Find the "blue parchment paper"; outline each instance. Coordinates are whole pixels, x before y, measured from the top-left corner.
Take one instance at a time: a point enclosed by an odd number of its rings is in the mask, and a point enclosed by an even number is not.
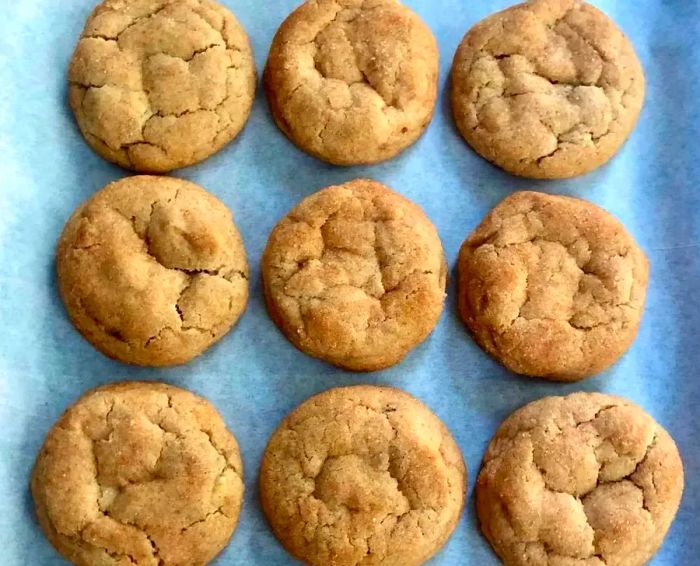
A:
[[[685,465],[687,485],[680,510],[654,565],[700,565],[700,209],[700,106],[696,89],[700,78],[700,2],[696,0],[595,0],[631,37],[645,68],[649,89],[639,125],[619,155],[598,171],[573,181],[537,182],[510,177],[476,156],[460,139],[451,121],[446,84],[453,54],[465,30],[490,13],[507,6],[509,0],[406,0],[431,26],[441,48],[441,93],[434,121],[421,141],[396,159],[374,167],[336,168],[307,156],[290,144],[273,125],[260,89],[250,122],[241,136],[225,150],[200,165],[174,173],[203,185],[230,206],[244,237],[252,269],[250,305],[235,330],[202,357],[185,366],[163,370],[137,369],[106,359],[78,335],[67,318],[56,290],[54,251],[62,226],[74,208],[105,184],[129,174],[96,156],[81,139],[67,104],[66,66],[93,0],[1,0],[0,21],[0,565],[63,565],[35,522],[27,484],[34,458],[50,425],[86,389],[120,379],[160,380],[193,390],[213,401],[238,439],[245,464],[246,496],[239,527],[217,564],[280,565],[293,563],[266,526],[257,498],[257,471],[267,439],[284,414],[309,396],[332,386],[360,383],[388,384],[406,389],[428,404],[445,422],[460,445],[469,468],[469,501],[452,538],[432,564],[498,564],[478,529],[473,501],[473,486],[485,447],[499,422],[520,405],[546,395],[595,390],[624,395],[644,406],[677,440]],[[513,376],[485,355],[471,340],[456,315],[453,283],[440,324],[429,339],[396,368],[371,374],[349,374],[301,354],[284,339],[266,314],[261,291],[259,260],[271,227],[294,203],[317,189],[359,176],[373,176],[420,204],[438,228],[452,269],[461,242],[491,207],[513,190],[529,188],[584,197],[610,210],[623,221],[649,255],[652,268],[646,311],[637,341],[622,361],[603,374],[580,384],[561,385]],[[258,71],[262,70],[272,36],[297,0],[223,0],[246,28],[255,48]]]

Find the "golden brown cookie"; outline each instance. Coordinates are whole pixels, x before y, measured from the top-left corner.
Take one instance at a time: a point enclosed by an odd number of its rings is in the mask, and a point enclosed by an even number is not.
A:
[[[255,64],[247,35],[233,15],[214,0],[106,0],[97,6],[87,21],[69,67],[70,103],[85,139],[104,158],[132,170],[144,172],[165,172],[204,160],[235,138],[245,124],[253,104],[256,79]]]
[[[584,174],[607,162],[620,148],[636,124],[644,99],[645,82],[641,65],[628,39],[607,16],[589,4],[579,0],[533,0],[492,15],[475,26],[467,33],[455,55],[452,72],[452,104],[455,121],[463,137],[483,157],[512,174],[536,178],[563,178]]]
[[[458,291],[460,315],[481,347],[515,373],[563,381],[574,381],[600,372],[615,362],[630,346],[636,336],[644,306],[648,276],[648,261],[632,237],[617,219],[591,203],[573,198],[533,192],[516,192],[497,205],[462,245],[458,261]]]
[[[529,404],[515,412],[502,423],[488,447],[476,487],[477,510],[482,531],[506,566],[640,566],[646,563],[660,547],[679,506],[684,484],[683,466],[675,443],[666,431],[639,407],[622,398],[595,393],[578,393],[565,397],[549,397]]]
[[[279,128],[301,149],[325,161],[339,165],[368,164],[390,159],[417,140],[432,118],[438,90],[438,48],[432,33],[416,14],[395,0],[309,0],[293,12],[280,27],[272,44],[265,73],[265,86],[272,114]]]
[[[212,405],[187,391],[163,384],[131,382],[108,385],[88,392],[65,413],[49,432],[37,459],[31,482],[31,488],[40,525],[51,543],[67,559],[78,566],[115,565],[158,566],[201,566],[212,560],[227,544],[237,524],[243,497],[242,464],[237,443]]]
[[[104,354],[124,362],[148,366],[165,366],[183,363],[200,354],[230,330],[245,309],[248,296],[248,268],[243,243],[229,211],[222,202],[195,184],[176,178],[137,176],[120,180],[107,186],[78,208],[66,225],[57,248],[57,267],[60,292],[72,321],[83,336]]]
[[[439,236],[433,225],[418,206],[381,184],[371,180],[357,179],[339,186],[326,188],[306,198],[278,223],[270,236],[262,261],[264,288],[270,315],[291,342],[305,353],[350,370],[370,371],[394,365],[428,336],[437,323],[444,304],[447,268]]]
[[[287,416],[273,435],[264,453],[259,482],[262,507],[275,534],[286,549],[295,557],[313,566],[397,565],[412,566],[424,563],[445,544],[459,519],[466,495],[466,471],[460,451],[446,427],[425,405],[401,390],[374,386],[357,386],[332,389],[308,399]]]

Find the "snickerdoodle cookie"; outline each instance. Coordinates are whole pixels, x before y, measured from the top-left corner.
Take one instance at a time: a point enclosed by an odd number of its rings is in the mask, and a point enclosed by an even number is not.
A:
[[[327,162],[342,165],[374,163],[392,158],[417,140],[432,118],[437,96],[438,80],[438,48],[431,31],[415,13],[395,0],[309,0],[293,12],[280,27],[272,44],[265,73],[265,85],[272,114],[279,128],[301,149]]]
[[[533,192],[518,192],[499,203],[462,245],[458,261],[459,309],[462,318],[481,347],[514,372],[557,380],[574,381],[600,372],[616,361],[631,345],[637,333],[644,305],[648,276],[648,261],[631,236],[617,219],[591,203],[578,199]]]
[[[92,148],[106,159],[127,168],[144,172],[164,172],[201,161],[219,150],[236,136],[244,126],[253,104],[256,79],[255,65],[247,35],[235,18],[226,8],[212,0],[106,0],[97,6],[87,21],[69,67],[70,102],[83,135]]]
[[[565,397],[550,397],[531,403],[515,412],[503,422],[489,445],[476,486],[477,509],[482,531],[506,566],[640,566],[646,563],[660,547],[679,506],[684,484],[683,466],[675,443],[666,431],[639,407],[622,398],[595,393],[578,393]]]
[[[278,223],[270,236],[262,261],[263,283],[270,315],[291,342],[305,353],[351,370],[368,371],[384,368],[398,363],[409,351],[425,339],[436,325],[444,304],[446,281],[446,264],[442,247],[437,231],[419,207],[378,182],[358,179],[345,184],[324,189],[306,198]]]
[[[533,178],[559,178],[576,176],[591,171],[609,160],[620,148],[634,127],[643,104],[645,85],[642,67],[628,39],[607,16],[589,4],[579,0],[534,0],[492,15],[476,25],[467,33],[455,55],[452,73],[452,102],[455,121],[462,135],[479,154],[510,173]]]
[[[292,555],[310,565],[319,566],[393,565],[414,566],[425,562],[444,545],[458,521],[465,499],[466,471],[460,451],[447,429],[431,411],[415,398],[397,389],[373,386],[358,386],[332,389],[308,399],[286,417],[270,440],[264,455],[259,480],[262,507],[278,539]]]
[[[82,205],[67,222],[57,249],[57,266],[60,291],[74,325],[97,349],[109,356],[128,363],[150,366],[163,366],[183,363],[200,354],[229,330],[243,313],[248,297],[248,268],[242,240],[225,205],[215,197],[193,183],[174,178],[139,176],[124,179],[107,186]]]
[[[130,382],[110,385],[88,392],[64,414],[49,432],[37,459],[31,482],[31,488],[40,525],[51,543],[65,558],[78,565],[194,566],[207,564],[226,546],[236,526],[243,498],[242,464],[237,443],[213,406],[203,399],[181,389],[163,384]]]

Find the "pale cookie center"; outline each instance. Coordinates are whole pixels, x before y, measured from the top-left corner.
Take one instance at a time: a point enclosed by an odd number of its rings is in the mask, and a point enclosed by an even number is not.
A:
[[[633,255],[628,247],[623,250],[592,248],[589,241],[580,234],[561,241],[555,240],[540,211],[535,209],[503,219],[501,229],[485,241],[473,243],[473,277],[478,278],[479,269],[474,266],[499,265],[502,277],[493,276],[480,287],[480,295],[472,298],[475,309],[482,315],[490,315],[500,333],[506,331],[518,321],[563,321],[576,330],[588,331],[602,325],[625,327],[629,322],[631,313],[639,308],[639,294]],[[493,285],[498,292],[490,291]],[[503,285],[509,291],[504,294]]]
[[[352,513],[361,513],[379,519],[391,514],[399,516],[410,510],[409,502],[399,489],[397,480],[391,476],[388,470],[377,469],[356,454],[329,458],[325,461],[319,474],[315,479],[314,497],[320,499],[333,509],[343,508]]]

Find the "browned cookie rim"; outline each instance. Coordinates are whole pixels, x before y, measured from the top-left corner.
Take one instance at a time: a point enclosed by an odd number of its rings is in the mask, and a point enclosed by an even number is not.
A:
[[[463,321],[479,345],[497,360],[515,373],[560,381],[575,381],[599,373],[614,363],[630,348],[636,337],[644,310],[649,266],[648,259],[621,222],[605,210],[588,201],[571,197],[522,190],[509,196],[495,206],[462,244],[458,260],[458,308]],[[531,296],[530,278],[544,272],[546,265],[540,263],[550,247],[565,247],[566,258],[574,260],[572,265],[560,265],[559,275],[575,269],[579,277],[577,289],[573,293],[567,317],[560,319],[548,314],[524,314],[524,310],[556,288],[550,281],[543,285],[536,281],[538,294]],[[539,245],[540,259],[533,269],[518,252],[522,245]],[[626,299],[615,302],[626,288],[624,279],[619,281],[606,271],[611,265],[614,276],[629,275],[631,279]],[[509,300],[520,297],[519,308],[504,304],[505,289],[510,289]],[[562,357],[565,351],[570,351],[574,339],[580,342],[576,357]],[[516,293],[512,278],[521,281],[524,269],[524,294]],[[564,222],[567,232],[548,237],[547,231],[562,228]],[[507,311],[515,315],[506,326],[501,319]],[[510,230],[514,242],[498,241]],[[491,252],[497,257],[488,261],[482,257]],[[497,274],[492,270],[498,263],[503,271]],[[478,300],[474,298],[476,290],[481,294]]]
[[[104,355],[126,363],[155,367],[182,364],[201,354],[225,336],[241,318],[247,305],[249,292],[247,255],[243,241],[229,209],[221,200],[195,183],[173,177],[132,176],[108,184],[78,207],[66,223],[57,247],[56,262],[59,292],[72,322],[81,335]],[[141,258],[156,271],[148,282],[152,292],[167,289],[160,275],[177,275],[182,281],[167,321],[163,312],[163,324],[146,335],[138,328],[125,332],[133,322],[124,312],[120,317],[115,309],[109,309],[110,323],[101,315],[95,314],[87,303],[89,298],[103,311],[106,298],[86,296],[84,274],[76,273],[82,259],[74,254],[101,254],[103,245],[107,247],[106,256],[100,258],[101,264],[119,265],[117,256],[110,255],[131,244],[133,249],[130,257]],[[230,250],[206,241],[198,242],[201,235],[194,228],[180,233],[179,237],[192,239],[183,250],[192,250],[191,245],[204,246],[203,250],[193,252],[197,264],[188,264],[189,258],[179,258],[166,250],[154,250],[150,230],[170,227],[167,213],[176,206],[181,193],[186,198],[213,206],[223,222],[224,236],[232,246]],[[197,306],[187,304],[196,299],[198,290],[214,279],[226,283],[230,296],[226,313],[219,312],[211,321]],[[97,221],[113,226],[118,222],[128,227],[130,244],[111,233],[95,234],[92,224]],[[135,292],[135,287],[131,286],[114,299],[123,303]],[[159,246],[170,246],[174,234],[159,237]],[[146,195],[144,189],[149,190],[153,199],[145,212],[142,200]],[[209,265],[213,259],[212,254],[226,259],[222,265]],[[160,211],[166,216],[166,221],[154,218]],[[168,347],[171,342],[179,342],[178,348]],[[193,214],[194,221],[204,220]],[[104,242],[98,239],[104,235],[108,240]]]
[[[388,427],[385,432],[390,432],[393,437],[389,442],[389,448],[403,435],[408,439],[417,440],[424,428],[410,428],[417,419],[423,426],[434,426],[436,430],[426,433],[430,438],[420,449],[428,450],[427,445],[436,441],[433,433],[439,432],[439,446],[436,450],[444,465],[445,477],[432,476],[416,490],[393,476],[398,470],[384,472],[390,475],[390,481],[397,483],[398,493],[405,499],[420,498],[418,492],[439,484],[446,488],[453,497],[441,508],[442,513],[448,510],[451,515],[434,539],[419,549],[408,551],[402,558],[407,565],[418,565],[429,559],[445,545],[460,519],[466,501],[467,472],[460,449],[444,423],[422,402],[406,392],[390,386],[357,385],[331,389],[314,395],[301,403],[288,413],[272,435],[264,452],[259,477],[260,497],[264,513],[273,531],[285,549],[297,559],[319,566],[326,563],[320,554],[313,555],[315,546],[313,540],[305,539],[301,545],[293,539],[291,521],[305,521],[304,515],[280,518],[286,511],[277,499],[285,494],[274,490],[279,487],[274,465],[278,455],[288,456],[281,437],[292,435],[303,444],[302,473],[306,475],[313,469],[318,468],[311,497],[315,498],[316,491],[326,486],[318,487],[327,465],[337,457],[328,456],[322,461],[306,460],[307,448],[297,430],[313,421],[312,437],[323,421],[334,427],[345,410],[354,411],[376,418]],[[429,514],[428,520],[433,520],[433,514],[440,511],[426,503],[424,508],[414,508],[413,503],[409,503],[409,508],[399,515],[390,514],[386,517],[395,517],[397,522],[388,534],[390,540],[400,530],[398,523],[404,519],[423,534],[432,533],[421,524],[411,520],[411,514],[423,511]],[[378,565],[393,560],[382,543],[379,550],[372,551],[369,541],[373,535],[367,534],[367,553],[357,554],[357,560],[336,555],[339,564],[349,565],[365,563],[363,559],[382,553]],[[416,462],[401,469],[405,481],[414,468],[417,474],[413,479],[420,484],[421,473]],[[357,509],[359,515],[371,513],[369,509]],[[316,438],[332,451],[332,444]],[[366,456],[372,460],[374,454],[371,447]],[[381,526],[384,521],[372,522],[373,526]],[[428,461],[435,455],[431,452],[425,456]],[[405,454],[417,454],[416,450],[410,449]],[[455,508],[450,505],[458,500],[460,504]],[[341,508],[351,510],[340,503]],[[348,454],[355,455],[351,448]],[[457,478],[458,488],[453,481]],[[388,458],[396,458],[398,453]]]
[[[629,40],[607,15],[583,0],[534,0],[507,8],[484,19],[467,32],[454,56],[451,78],[451,96],[453,115],[461,135],[479,155],[512,174],[534,178],[566,178],[584,174],[602,165],[614,156],[627,139],[637,122],[644,99],[645,83],[641,64]],[[556,133],[550,117],[530,113],[531,122],[514,122],[515,132],[501,138],[500,126],[481,127],[482,120],[478,115],[490,102],[497,99],[507,102],[512,110],[520,97],[533,96],[519,81],[518,75],[508,76],[513,58],[524,57],[533,68],[528,72],[540,81],[548,81],[553,95],[565,90],[574,103],[586,89],[596,88],[609,100],[612,114],[605,128],[590,126],[586,132],[587,122],[599,110],[578,109],[584,113],[572,127]],[[521,48],[509,47],[504,37],[511,41],[518,36],[519,31],[509,30],[509,36],[503,36],[503,21],[518,15],[531,16],[542,24],[542,29],[564,41],[572,56],[571,64],[577,67],[577,74],[595,57],[602,66],[597,78],[562,78],[545,69],[545,63],[530,60],[522,51],[527,51],[527,39],[519,38],[526,46]],[[486,67],[481,63],[487,59],[490,66],[496,66],[505,81],[499,94],[491,93],[499,81],[492,78],[477,85],[478,74],[474,70],[475,66]],[[534,130],[546,127],[556,143],[534,156],[528,151]],[[482,52],[500,37],[504,45],[486,56]],[[585,13],[587,20],[579,22],[570,18],[571,14]],[[544,48],[553,49],[555,42],[551,37]],[[543,62],[552,61],[546,51],[541,57]],[[617,84],[623,82],[620,76],[627,77],[627,85]],[[529,110],[524,107],[518,110],[526,115]],[[485,103],[480,101],[485,92]],[[528,106],[539,104],[535,101]]]
[[[530,403],[514,411],[500,424],[486,451],[475,489],[477,511],[482,532],[505,565],[545,564],[551,556],[573,564],[603,565],[607,562],[628,566],[642,566],[659,549],[679,507],[684,485],[683,465],[677,447],[668,432],[640,407],[624,398],[612,395],[580,392],[563,397],[546,397]],[[645,538],[631,548],[626,537],[633,526],[632,517],[620,514],[630,501],[639,506],[638,517],[648,517],[652,526],[650,533],[656,540]],[[572,522],[580,510],[585,519],[589,537],[587,541],[574,537],[576,524]],[[595,460],[595,465],[577,452],[584,445]],[[556,440],[568,434],[569,448],[557,448]],[[533,490],[543,495],[538,509]],[[588,555],[580,554],[581,547],[590,544]],[[531,519],[535,511],[539,521],[538,530]],[[569,502],[572,506],[562,507],[560,502]],[[571,553],[562,555],[567,545]],[[595,477],[588,474],[595,469]]]
[[[188,530],[214,520],[218,522],[210,527],[219,539],[212,541],[213,546],[207,547],[207,540],[199,540],[193,551],[199,563],[204,564],[225,548],[237,526],[243,499],[243,466],[237,441],[214,406],[206,399],[184,389],[162,383],[133,381],[107,384],[88,391],[70,405],[50,429],[38,454],[31,479],[31,489],[38,521],[49,541],[66,559],[81,566],[90,566],[101,552],[115,559],[123,557],[140,564],[173,564],[173,554],[180,551],[169,545],[176,544],[171,538],[186,535]],[[201,441],[211,447],[224,464],[212,484],[225,487],[224,476],[237,479],[237,486],[229,485],[219,506],[186,525],[175,528],[164,519],[163,525],[145,523],[141,520],[124,519],[122,510],[110,511],[119,497],[152,481],[177,481],[179,477],[159,478],[157,472],[166,452],[165,437],[169,433],[172,442]],[[147,481],[130,480],[116,489],[108,479],[106,486],[99,482],[100,473],[116,470],[100,470],[99,447],[109,450],[119,422],[111,422],[115,413],[133,410],[128,396],[145,394],[165,395],[154,416],[141,413],[151,424],[161,430],[164,442],[153,470],[154,477]],[[70,502],[70,494],[82,485],[59,486],[64,474],[76,473],[70,458],[79,458],[84,451],[93,455],[85,461],[93,466],[92,474],[97,484],[95,512],[80,516],[81,528],[77,529],[75,510],[61,508]],[[193,420],[200,428],[180,430],[182,419]],[[75,528],[73,533],[58,531],[53,515],[66,522],[61,528]],[[104,419],[104,430],[95,430],[95,409],[100,420]],[[69,451],[61,450],[58,463],[51,452],[67,444]],[[74,435],[88,437],[90,447],[85,446]],[[50,505],[51,495],[59,498]],[[61,492],[68,488],[68,498]],[[212,505],[215,498],[212,490]]]
[[[417,14],[397,0],[362,0],[356,3],[345,0],[307,0],[288,16],[277,31],[271,45],[264,73],[264,86],[273,119],[285,136],[302,150],[317,158],[335,165],[373,164],[393,158],[418,140],[432,119],[437,101],[439,72],[437,44],[430,30]],[[314,60],[323,49],[317,45],[319,35],[338,21],[346,21],[340,16],[349,11],[358,11],[346,23],[352,23],[360,14],[381,8],[392,9],[395,21],[401,16],[405,17],[409,36],[405,41],[410,61],[416,61],[418,54],[413,51],[412,44],[418,41],[430,43],[429,47],[422,46],[421,52],[433,51],[431,86],[429,93],[417,92],[406,102],[394,92],[392,100],[385,91],[384,79],[374,76],[376,69],[368,68],[360,60],[354,43],[344,31],[344,40],[351,43],[359,77],[351,81],[327,76],[322,65],[315,61],[314,68],[321,78],[321,84],[344,81],[348,89],[366,87],[383,105],[384,118],[390,113],[403,120],[394,124],[392,133],[379,146],[373,141],[367,146],[353,146],[351,155],[344,143],[348,138],[347,118],[349,111],[354,109],[361,93],[349,92],[353,104],[340,108],[338,96],[329,94],[324,111],[326,118],[317,124],[320,128],[310,137],[305,126],[295,127],[294,113],[287,112],[286,108],[298,90],[305,86],[315,91],[316,87],[302,77],[293,85],[293,73],[299,74],[299,68],[288,45],[294,44],[298,51],[303,51],[308,44],[316,45]],[[331,7],[335,6],[334,16],[309,42],[297,43],[300,28],[319,17],[318,9]],[[402,63],[397,68],[394,79],[394,90],[415,81],[413,77],[398,79],[406,65]],[[339,109],[344,109],[343,126],[333,124]],[[327,143],[324,136],[329,129],[337,130]],[[386,41],[399,42],[388,34],[384,37]],[[418,115],[408,121],[408,112]],[[370,36],[371,41],[382,34]]]
[[[148,13],[137,15],[120,30],[107,33],[97,28],[108,13],[123,14],[129,11],[129,0],[123,4],[109,0],[103,0],[88,17],[71,60],[68,76],[70,104],[84,138],[93,149],[104,158],[125,168],[144,173],[163,173],[200,162],[220,151],[238,136],[248,121],[254,103],[257,75],[251,44],[246,32],[230,10],[215,0],[164,0],[161,5]],[[199,23],[219,37],[216,41],[193,47],[190,55],[181,56],[163,52],[133,55],[142,58],[142,67],[155,55],[161,54],[177,61],[183,61],[189,66],[199,62],[211,51],[223,49],[229,55],[230,65],[218,70],[225,75],[226,95],[214,107],[201,101],[198,107],[175,111],[165,111],[156,107],[161,103],[154,102],[148,88],[143,85],[145,72],[142,68],[138,86],[129,78],[109,75],[109,71],[95,66],[90,77],[82,78],[86,71],[81,52],[85,41],[114,43],[125,62],[129,60],[119,41],[123,34],[155,17],[164,18],[171,22],[178,22],[177,18],[169,18],[167,12],[178,6],[186,6]],[[142,122],[140,136],[129,133],[117,147],[91,128],[89,119],[85,118],[84,101],[88,92],[105,88],[122,90],[122,94],[140,93],[144,95],[149,116]],[[184,155],[181,147],[167,149],[174,144],[158,142],[157,127],[170,128],[181,119],[190,121],[188,129],[209,128],[202,119],[207,113],[216,115],[217,127],[209,143],[197,143],[189,156]],[[246,72],[247,76],[240,76],[235,80],[246,83],[238,93],[232,92],[229,74],[232,70]],[[231,99],[236,99],[241,112],[233,117],[227,106]],[[170,132],[169,138],[180,137]],[[221,26],[215,21],[220,17]],[[153,129],[148,125],[156,122]]]
[[[437,230],[419,206],[381,183],[368,179],[356,179],[349,182],[324,188],[300,201],[275,227],[271,233],[262,260],[263,288],[270,316],[292,344],[304,353],[352,371],[373,371],[399,363],[411,350],[427,339],[439,321],[446,295],[447,264]],[[365,216],[357,224],[373,223],[374,229],[372,246],[376,268],[372,276],[381,275],[381,293],[377,296],[367,289],[370,279],[360,286],[352,282],[353,274],[346,273],[345,287],[363,292],[367,299],[378,301],[382,312],[381,320],[368,320],[365,330],[352,329],[362,336],[362,341],[351,345],[333,342],[322,330],[326,323],[315,321],[327,304],[334,312],[329,318],[336,324],[354,303],[336,308],[332,285],[325,284],[319,296],[295,291],[290,293],[286,287],[297,278],[312,274],[315,267],[330,268],[337,259],[325,257],[332,252],[370,260],[361,254],[329,242],[324,229],[333,220],[345,220],[349,208],[360,202]],[[404,273],[401,268],[409,260],[400,261],[405,250],[396,253],[398,260],[387,252],[395,243],[391,237],[396,234],[395,224],[404,229],[409,229],[415,245],[412,251],[419,255],[416,268]],[[289,248],[297,255],[302,244],[313,245],[316,236],[322,241],[320,256],[304,257],[290,274],[286,264],[292,265],[284,251]],[[378,224],[388,224],[384,244],[378,243]],[[329,199],[335,199],[332,212],[323,208]],[[394,339],[388,341],[382,330],[394,332]],[[297,226],[303,229],[302,236],[293,231]],[[316,218],[323,219],[322,223],[315,222]],[[320,272],[319,281],[325,276]]]

